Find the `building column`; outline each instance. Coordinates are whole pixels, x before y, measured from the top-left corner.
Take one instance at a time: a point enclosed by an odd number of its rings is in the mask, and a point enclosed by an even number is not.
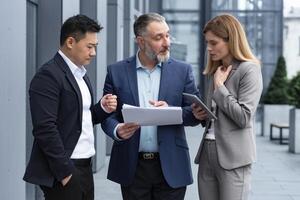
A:
[[[0,97],[1,95],[0,104],[1,115],[0,124],[0,131],[1,135],[0,144],[0,156],[1,160],[0,169],[0,175],[1,179],[0,184],[0,189],[1,199],[16,199],[20,200],[25,199],[26,185],[22,179],[26,164],[26,5],[26,1],[13,0],[1,2],[0,16],[2,20],[0,30],[2,38],[0,50],[0,61],[1,65],[0,82]],[[11,11],[17,11],[16,13]]]

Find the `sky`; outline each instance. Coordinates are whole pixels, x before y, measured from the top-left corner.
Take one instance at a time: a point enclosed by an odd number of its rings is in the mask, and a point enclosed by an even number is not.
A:
[[[290,7],[294,6],[293,7],[295,8],[298,7],[296,8],[300,8],[300,0],[284,0],[284,13],[286,13],[290,11]]]

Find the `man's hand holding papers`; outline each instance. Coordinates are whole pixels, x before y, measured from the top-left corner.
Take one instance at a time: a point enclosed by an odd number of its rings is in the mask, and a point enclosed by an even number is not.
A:
[[[180,124],[183,122],[182,119],[182,108],[180,107],[168,107],[166,103],[163,102],[165,101],[153,101],[152,104],[157,106],[159,107],[143,107],[145,108],[133,106],[126,104],[123,105],[122,112],[123,118],[125,123],[132,123],[130,122],[136,123],[142,126],[154,126],[169,125]]]
[[[117,136],[121,139],[129,139],[135,132],[139,127],[140,129],[140,126],[136,123],[119,123],[117,129]]]

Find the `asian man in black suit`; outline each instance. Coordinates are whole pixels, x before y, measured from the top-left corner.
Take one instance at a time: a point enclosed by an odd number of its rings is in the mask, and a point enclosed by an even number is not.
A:
[[[116,96],[111,94],[106,95],[96,104],[93,103],[93,95],[90,82],[86,74],[86,70],[84,66],[88,65],[92,59],[96,54],[96,47],[98,43],[97,34],[102,28],[97,22],[83,15],[76,15],[66,20],[62,26],[60,38],[60,46],[59,50],[54,57],[40,68],[31,82],[29,91],[34,141],[30,160],[24,176],[24,180],[40,186],[43,191],[46,200],[90,200],[94,199],[94,187],[91,163],[91,157],[95,154],[93,129],[93,125],[102,122],[111,112],[115,111],[117,105]]]

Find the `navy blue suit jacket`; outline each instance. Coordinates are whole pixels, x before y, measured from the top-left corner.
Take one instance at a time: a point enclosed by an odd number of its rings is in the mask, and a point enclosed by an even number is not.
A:
[[[55,181],[60,181],[65,177],[73,173],[74,167],[70,157],[77,143],[81,133],[82,125],[82,98],[79,87],[70,69],[58,52],[55,57],[41,67],[31,81],[29,92],[30,98],[30,104],[33,127],[33,133],[34,139],[31,156],[23,179],[28,182],[39,185],[51,187]],[[87,76],[83,76],[91,94],[92,104],[90,108],[92,115],[93,124],[99,123],[108,116],[101,107],[100,102],[93,104],[93,94],[90,82]]]
[[[162,169],[165,178],[169,185],[174,188],[185,186],[193,182],[188,147],[184,130],[184,126],[190,126],[197,125],[199,122],[193,115],[189,104],[183,100],[182,92],[184,92],[198,95],[193,76],[191,66],[182,62],[177,61],[170,58],[167,62],[163,63],[162,67],[159,94],[159,99],[167,102],[169,106],[178,106],[183,108],[183,124],[178,125],[158,126],[157,132],[158,138],[159,151]],[[117,111],[102,122],[102,127],[105,133],[114,139],[113,131],[118,123],[123,122],[121,108],[123,104],[127,104],[139,106],[136,64],[136,58],[135,56],[109,66],[105,82],[104,90],[104,94],[111,93],[117,95],[118,104]],[[139,129],[130,139],[119,141],[115,140],[113,144],[110,161],[108,174],[107,178],[124,186],[131,184],[133,180],[138,160],[138,156],[140,133]]]

